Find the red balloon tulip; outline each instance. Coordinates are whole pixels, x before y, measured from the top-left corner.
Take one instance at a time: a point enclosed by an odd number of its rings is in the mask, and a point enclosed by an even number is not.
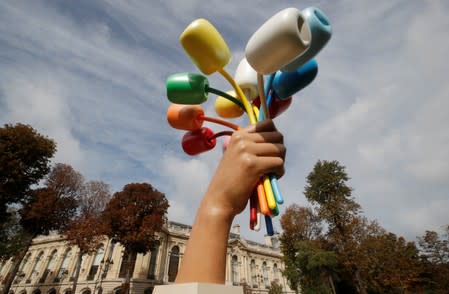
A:
[[[282,100],[274,96],[271,103],[269,110],[271,118],[275,118],[281,114],[290,106],[292,102],[292,98],[291,96],[287,98]],[[260,106],[260,99],[259,97],[252,102],[259,108]]]
[[[200,153],[208,151],[214,148],[216,144],[216,139],[212,138],[214,134],[212,130],[203,126],[202,128],[192,131],[187,132],[182,139],[182,147],[185,153],[192,155],[196,155]]]

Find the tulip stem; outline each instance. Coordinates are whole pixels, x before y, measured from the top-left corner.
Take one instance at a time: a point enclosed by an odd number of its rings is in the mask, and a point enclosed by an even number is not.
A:
[[[207,139],[209,139],[210,140],[218,138],[216,137],[225,136],[230,136],[234,133],[231,131],[221,131],[223,132],[218,132],[214,134],[214,135]]]
[[[217,118],[210,117],[206,116],[200,116],[200,120],[201,118],[202,120],[218,124],[225,126],[226,126],[235,130],[239,130],[240,128],[239,126],[230,122]]]
[[[237,95],[241,100],[244,106],[248,116],[251,124],[256,124],[257,120],[251,107],[251,105],[242,91],[240,87],[226,70],[222,69],[218,70],[218,71],[231,85],[234,89]]]
[[[270,118],[270,114],[268,110],[265,94],[264,89],[264,84],[263,75],[259,73],[257,75],[258,85],[258,89],[260,100],[264,114],[265,119],[269,119]]]
[[[234,97],[222,91],[211,87],[207,87],[206,90],[207,92],[215,94],[227,99],[231,101],[237,105],[244,110],[245,110],[245,108],[241,101]]]

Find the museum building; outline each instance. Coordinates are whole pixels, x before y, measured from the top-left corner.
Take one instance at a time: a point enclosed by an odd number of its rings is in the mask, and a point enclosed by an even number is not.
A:
[[[74,280],[78,250],[77,246],[69,246],[62,235],[54,234],[35,238],[24,258],[10,290],[10,294],[70,294]],[[265,236],[265,244],[243,239],[240,235],[240,226],[234,225],[228,241],[226,275],[226,284],[233,285],[248,285],[252,293],[267,293],[272,281],[278,282],[286,293],[295,293],[288,286],[286,279],[282,276],[281,272],[284,268],[281,258],[278,236]],[[155,285],[174,283],[191,230],[191,226],[171,221],[167,221],[162,232],[157,234],[158,238],[157,244],[151,251],[144,255],[138,254],[136,259],[135,266],[130,285],[130,293],[151,294]],[[83,256],[75,294],[119,294],[121,285],[125,279],[127,258],[124,254],[124,247],[106,238],[102,245],[94,254]],[[11,268],[11,261],[0,262],[0,281],[5,278]]]

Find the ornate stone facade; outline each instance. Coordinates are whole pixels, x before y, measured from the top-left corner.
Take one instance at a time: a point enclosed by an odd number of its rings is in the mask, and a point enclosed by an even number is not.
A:
[[[25,256],[11,288],[11,294],[67,294],[71,292],[76,265],[77,248],[67,246],[64,236],[58,235],[36,237]],[[289,289],[286,281],[282,275],[283,265],[276,237],[266,237],[266,244],[261,244],[241,238],[238,226],[234,226],[228,242],[226,276],[226,284],[237,285],[245,283],[251,287],[253,293],[267,293],[271,281],[277,281],[287,293],[295,293]],[[138,254],[136,261],[134,271],[131,281],[131,293],[150,294],[155,285],[172,283],[176,276],[191,230],[190,226],[174,222],[168,222],[163,232],[159,234],[159,245],[152,251],[144,255]],[[86,294],[117,293],[125,277],[126,259],[123,255],[123,247],[107,239],[95,254],[83,256],[80,274],[75,294]],[[0,281],[8,273],[11,266],[11,261],[0,263]]]

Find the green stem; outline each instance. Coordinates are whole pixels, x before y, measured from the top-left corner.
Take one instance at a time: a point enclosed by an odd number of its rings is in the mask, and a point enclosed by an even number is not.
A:
[[[224,92],[217,89],[211,87],[207,87],[206,90],[206,91],[223,97],[231,101],[237,105],[244,110],[246,110],[245,109],[241,101],[234,97]]]

